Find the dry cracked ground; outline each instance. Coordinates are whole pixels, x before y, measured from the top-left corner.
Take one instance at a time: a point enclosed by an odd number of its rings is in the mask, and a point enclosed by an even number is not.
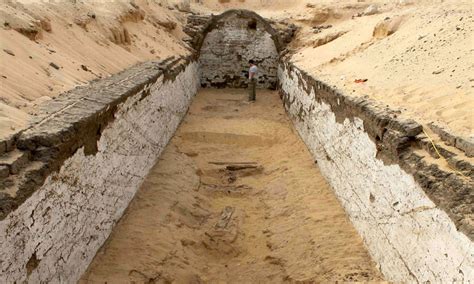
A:
[[[187,116],[139,191],[123,217],[82,278],[80,283],[171,283],[274,283],[304,281],[314,282],[329,281],[368,281],[381,280],[381,276],[362,242],[311,156],[293,128],[285,113],[277,92],[260,91],[256,103],[247,104],[245,90],[202,90],[195,99]]]

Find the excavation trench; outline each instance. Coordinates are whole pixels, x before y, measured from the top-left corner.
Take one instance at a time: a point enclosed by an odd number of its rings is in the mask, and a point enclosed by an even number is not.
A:
[[[241,89],[206,89],[199,91],[182,123],[105,244],[99,251],[81,281],[104,282],[113,283],[133,281],[137,283],[197,283],[201,281],[213,283],[276,283],[284,281],[358,281],[377,280],[381,278],[361,239],[346,216],[343,209],[289,120],[277,92],[259,90],[257,102],[253,104],[246,103],[246,91]]]
[[[292,29],[288,26],[277,31],[269,22],[251,11],[233,10],[205,19],[201,16],[189,17],[195,53],[189,56],[139,64],[112,76],[75,89],[47,102],[38,109],[38,120],[28,129],[7,141],[0,141],[1,151],[6,151],[8,171],[1,182],[0,203],[0,282],[62,282],[191,283],[256,283],[352,281],[388,280],[395,282],[461,282],[474,278],[474,255],[472,221],[472,183],[423,162],[416,149],[423,146],[422,126],[370,101],[344,94],[310,75],[285,59],[283,38],[291,39]],[[251,59],[258,63],[257,85],[259,89],[256,103],[247,104],[248,63]],[[198,90],[200,86],[227,88]],[[263,90],[276,87],[278,92]]]

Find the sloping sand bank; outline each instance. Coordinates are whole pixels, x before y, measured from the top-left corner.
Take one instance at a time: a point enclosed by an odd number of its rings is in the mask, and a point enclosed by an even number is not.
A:
[[[474,143],[474,116],[470,113],[473,107],[474,71],[472,46],[474,26],[471,1],[462,0],[366,0],[362,1],[346,0],[136,0],[55,1],[48,2],[33,0],[7,1],[0,4],[0,130],[0,139],[24,129],[35,116],[37,105],[77,86],[82,85],[93,79],[105,77],[141,61],[163,58],[172,55],[180,56],[189,53],[181,39],[187,38],[181,30],[189,11],[206,14],[218,14],[229,9],[249,9],[276,22],[283,21],[294,23],[300,28],[292,45],[289,59],[302,69],[349,94],[371,98],[400,112],[400,116],[411,118],[425,125],[434,123],[444,128],[450,133]]]
[[[183,55],[189,53],[181,40],[185,36],[181,29],[181,22],[185,21],[182,11],[168,9],[161,1],[129,1],[123,0],[71,1],[65,0],[48,2],[32,0],[3,1],[0,6],[0,139],[17,132],[27,126],[30,121],[35,118],[37,105],[79,85],[86,85],[91,80],[103,78],[121,71],[139,62]]]

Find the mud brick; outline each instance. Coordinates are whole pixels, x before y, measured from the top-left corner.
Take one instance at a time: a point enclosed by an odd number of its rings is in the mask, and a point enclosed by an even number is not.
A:
[[[28,153],[17,150],[16,150],[5,153],[1,158],[0,156],[0,166],[4,166],[8,167],[11,174],[17,174],[20,170],[28,161]]]

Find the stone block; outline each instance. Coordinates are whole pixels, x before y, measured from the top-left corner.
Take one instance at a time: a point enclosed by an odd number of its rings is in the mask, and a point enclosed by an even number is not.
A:
[[[469,157],[474,157],[474,142],[468,140],[460,137],[457,137],[456,139],[455,146],[461,150],[465,152],[465,154]]]
[[[10,172],[10,170],[8,166],[4,165],[0,165],[0,178],[5,178],[9,176]]]
[[[7,147],[7,142],[3,140],[1,141],[0,142],[0,155],[4,155],[2,154],[6,153],[7,149],[6,151]]]
[[[16,150],[5,153],[3,156],[0,157],[0,166],[3,166],[8,167],[11,174],[18,174],[20,170],[28,161],[29,156],[27,152],[24,152],[19,150]]]
[[[417,135],[423,131],[423,129],[422,125],[411,119],[402,119],[399,118],[395,119],[391,119],[391,120],[388,125],[394,129],[401,132],[404,136],[413,137]]]
[[[451,146],[455,146],[456,141],[456,137],[450,133],[449,134],[448,130],[439,125],[432,122],[428,124],[431,130],[437,134],[441,139],[449,145]]]

